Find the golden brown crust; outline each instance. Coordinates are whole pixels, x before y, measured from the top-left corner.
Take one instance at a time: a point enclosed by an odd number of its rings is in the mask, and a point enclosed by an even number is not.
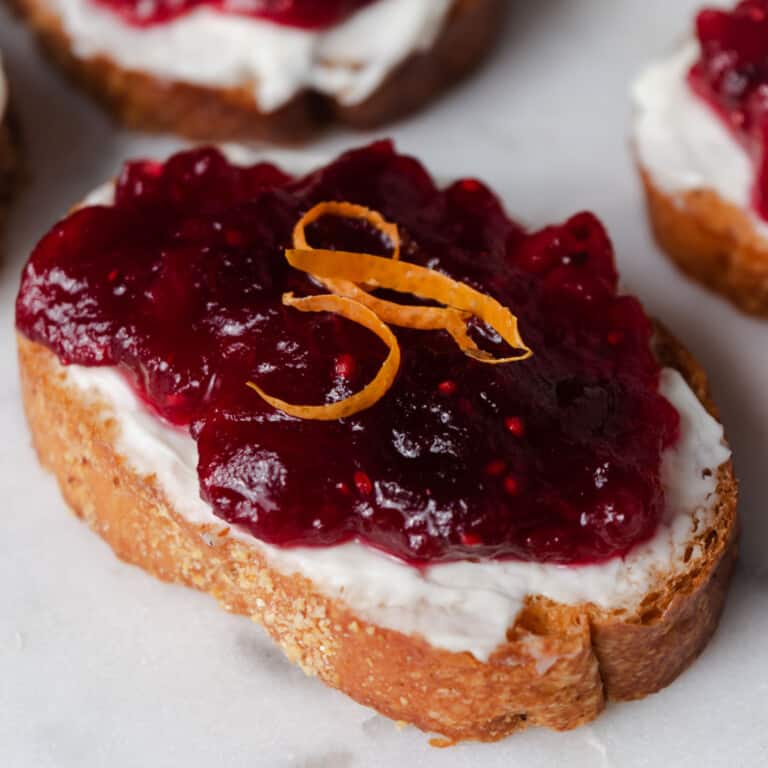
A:
[[[81,59],[73,55],[71,45],[58,17],[43,0],[11,0],[35,30],[46,52],[74,79],[89,91],[121,121],[132,128],[154,131],[169,131],[197,140],[263,139],[280,142],[304,141],[332,118],[359,128],[372,128],[394,120],[418,108],[477,66],[493,44],[504,9],[504,0],[456,0],[442,32],[429,52],[414,54],[401,64],[365,102],[352,106],[342,106],[333,99],[313,91],[303,91],[276,112],[260,112],[249,87],[219,89],[163,80],[139,71],[125,70],[106,56]]]
[[[659,188],[648,171],[641,168],[641,175],[645,190],[649,215],[654,234],[659,245],[684,272],[713,290],[725,296],[745,312],[768,317],[768,241],[760,236],[747,212],[725,201],[713,189],[697,189],[672,195]]]
[[[669,579],[646,597],[636,614],[619,621],[606,612],[592,613],[592,641],[600,666],[607,697],[613,700],[632,700],[657,691],[669,684],[699,655],[715,630],[725,601],[727,589],[737,556],[738,525],[737,514],[738,487],[731,462],[720,469],[718,487],[719,501],[713,525],[696,532],[690,544],[701,548],[702,556],[691,559],[684,574]],[[655,352],[662,365],[677,369],[712,416],[719,420],[719,414],[711,396],[705,372],[689,352],[664,328],[657,324]]]
[[[724,601],[725,588],[735,557],[737,490],[730,465],[721,468],[719,505],[713,527],[696,535],[702,542],[703,555],[692,557],[688,572],[662,585],[637,615],[608,614],[590,605],[564,606],[540,597],[530,598],[504,642],[484,664],[467,653],[451,653],[432,647],[421,639],[369,624],[340,601],[322,596],[304,576],[282,574],[268,567],[256,549],[212,527],[198,527],[187,522],[168,504],[153,477],[140,477],[115,451],[115,424],[106,407],[69,385],[53,354],[40,345],[18,337],[23,398],[36,449],[43,465],[53,471],[71,508],[111,545],[117,555],[165,580],[179,582],[212,593],[227,610],[248,615],[263,625],[288,656],[307,672],[390,717],[454,739],[496,740],[534,724],[568,730],[597,717],[607,700],[642,697],[668,683],[695,658],[713,632]],[[707,406],[712,408],[703,372],[671,338],[660,332],[659,355],[663,362],[678,367]]]

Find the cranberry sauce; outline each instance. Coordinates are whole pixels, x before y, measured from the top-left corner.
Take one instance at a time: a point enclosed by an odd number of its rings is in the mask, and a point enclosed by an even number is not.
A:
[[[189,150],[164,163],[128,163],[118,181],[115,206],[82,208],[57,225],[37,246],[25,270],[17,304],[17,324],[22,334],[51,348],[65,364],[120,367],[138,394],[164,419],[189,428],[198,445],[201,494],[223,520],[244,526],[258,538],[277,545],[330,545],[356,538],[414,564],[464,558],[515,558],[563,563],[593,562],[621,554],[653,534],[665,503],[659,477],[661,451],[677,439],[678,414],[658,392],[659,367],[649,349],[652,326],[636,299],[618,295],[612,247],[601,224],[591,214],[581,213],[563,224],[527,235],[508,218],[495,195],[479,182],[466,179],[440,190],[417,160],[397,154],[388,141],[347,153],[311,176],[293,179],[269,164],[233,168],[216,149]],[[395,385],[376,405],[344,421],[303,421],[276,411],[245,385],[250,380],[288,402],[316,404],[338,400],[366,386],[386,355],[386,347],[368,330],[335,315],[301,313],[280,303],[284,290],[307,296],[320,290],[311,279],[288,266],[283,254],[295,223],[311,206],[325,200],[345,200],[374,208],[401,227],[404,260],[430,266],[495,297],[520,317],[522,335],[536,355],[527,361],[494,366],[468,359],[446,333],[395,329],[403,355]],[[326,216],[307,231],[313,246],[387,254],[389,245],[364,222]],[[492,330],[476,322],[471,332],[480,345],[499,356],[508,350]]]
[[[768,219],[768,102],[768,0],[748,0],[739,3],[733,10],[705,10],[699,13],[696,24],[702,55],[690,71],[689,80],[694,91],[706,100],[742,144],[752,157],[757,173],[753,194],[754,206],[762,217]]]
[[[114,11],[130,24],[142,27],[155,25],[171,21],[196,9],[207,7],[221,12],[265,19],[283,25],[308,29],[320,29],[329,27],[341,21],[353,12],[376,0],[93,0],[97,3]]]

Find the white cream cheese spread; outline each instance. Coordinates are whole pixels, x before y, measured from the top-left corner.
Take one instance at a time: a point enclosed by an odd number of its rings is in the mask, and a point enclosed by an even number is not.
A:
[[[396,67],[412,53],[428,49],[437,38],[453,5],[453,0],[380,0],[359,10],[342,22],[323,31],[293,28],[250,17],[223,13],[203,7],[168,22],[145,28],[132,27],[114,13],[87,0],[43,0],[60,19],[75,55],[83,59],[104,55],[123,68],[147,73],[158,78],[216,88],[250,88],[261,111],[271,112],[284,105],[303,89],[313,89],[334,97],[344,105],[359,104],[369,97]]]
[[[650,174],[654,184],[671,196],[699,189],[713,189],[722,200],[738,207],[748,214],[757,231],[764,237],[768,237],[768,224],[752,208],[751,195],[755,174],[749,156],[709,106],[693,92],[687,81],[688,72],[698,56],[698,46],[691,41],[670,56],[650,66],[633,85],[634,118],[634,143],[640,165]]]

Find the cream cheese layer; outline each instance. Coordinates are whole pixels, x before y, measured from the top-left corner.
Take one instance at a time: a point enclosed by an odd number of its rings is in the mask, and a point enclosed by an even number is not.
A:
[[[214,88],[249,88],[262,112],[274,112],[306,88],[330,95],[346,106],[364,102],[399,64],[415,52],[429,49],[439,34],[453,5],[453,0],[380,0],[363,8],[344,21],[325,30],[308,30],[282,26],[265,20],[219,12],[205,6],[169,22],[145,28],[132,27],[114,13],[94,4],[91,0],[43,0],[60,19],[75,55],[84,59],[104,55],[124,69],[143,72],[158,78]]]

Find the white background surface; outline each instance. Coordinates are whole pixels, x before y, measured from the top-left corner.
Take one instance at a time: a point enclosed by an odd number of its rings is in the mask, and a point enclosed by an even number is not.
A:
[[[721,766],[756,768],[768,765],[768,405],[768,322],[752,321],[686,281],[661,258],[649,239],[626,139],[629,120],[628,83],[645,61],[670,47],[687,29],[696,0],[521,0],[513,2],[501,49],[479,76],[425,113],[392,129],[402,149],[417,154],[440,176],[477,175],[495,187],[516,215],[533,225],[553,222],[585,207],[595,210],[609,224],[625,282],[687,342],[710,372],[742,480],[743,556],[721,628],[701,660],[669,689],[642,702],[612,706],[595,724],[564,735],[533,730],[496,745],[469,745],[437,752],[415,729],[399,733],[391,723],[292,668],[254,624],[225,614],[208,597],[158,582],[115,559],[102,542],[66,512],[53,481],[37,468],[19,405],[13,333],[13,304],[20,268],[34,242],[71,205],[113,173],[122,159],[137,154],[165,154],[175,143],[116,132],[105,117],[40,60],[21,27],[0,8],[0,36],[24,130],[29,178],[13,215],[0,274],[0,763],[7,768],[165,766],[274,768],[497,767],[583,766],[610,768]],[[338,134],[325,137],[314,150],[330,153],[368,137]]]

